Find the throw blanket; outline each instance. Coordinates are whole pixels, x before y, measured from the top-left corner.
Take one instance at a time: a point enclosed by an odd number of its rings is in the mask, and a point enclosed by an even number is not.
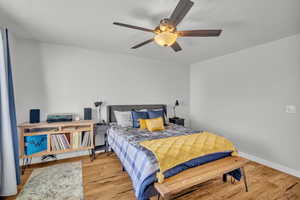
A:
[[[230,141],[225,138],[212,133],[206,132],[195,134],[171,137],[167,138],[150,140],[146,141],[140,142],[140,145],[151,151],[155,156],[158,162],[160,171],[157,174],[158,182],[161,183],[164,181],[164,177],[163,173],[172,168],[178,165],[199,157],[210,154],[214,153],[223,152],[232,152],[232,156],[237,155],[237,152],[234,146]]]

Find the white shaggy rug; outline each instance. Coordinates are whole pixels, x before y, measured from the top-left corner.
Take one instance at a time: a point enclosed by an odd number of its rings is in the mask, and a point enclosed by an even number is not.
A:
[[[59,164],[43,168],[34,169],[30,177],[22,190],[18,196],[16,200],[79,200],[84,200],[83,193],[82,168],[81,161],[69,163]]]

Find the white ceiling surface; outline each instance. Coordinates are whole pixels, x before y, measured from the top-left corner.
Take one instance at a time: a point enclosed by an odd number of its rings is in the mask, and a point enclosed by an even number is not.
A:
[[[179,30],[190,29],[224,29],[220,38],[179,38],[178,41],[184,50],[175,54],[170,48],[160,47],[154,43],[132,51],[129,47],[153,37],[151,33],[115,26],[111,23],[116,21],[150,28],[154,28],[164,16],[168,18],[179,0],[52,0],[0,0],[0,24],[5,25],[19,37],[28,38],[40,41],[59,44],[70,45],[119,53],[125,53],[149,58],[187,63],[192,63],[206,59],[219,56],[267,42],[300,33],[300,0],[193,0],[195,4],[185,18],[178,27]]]

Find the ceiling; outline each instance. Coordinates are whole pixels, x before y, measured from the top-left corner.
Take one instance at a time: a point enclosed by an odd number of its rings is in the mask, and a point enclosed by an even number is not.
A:
[[[136,50],[130,50],[131,46],[151,38],[153,34],[111,25],[115,21],[151,28],[157,26],[161,18],[169,17],[179,0],[60,0],[0,0],[0,24],[4,25],[20,37],[57,44],[72,45],[85,48],[96,49],[112,52],[130,54],[142,57],[186,63],[192,63],[230,53],[235,51],[300,33],[300,0],[193,0],[195,4],[185,18],[178,27],[178,30],[189,29],[223,29],[222,35],[217,38],[179,38],[178,41],[184,50],[176,53],[169,48],[160,47],[154,43],[147,45]]]

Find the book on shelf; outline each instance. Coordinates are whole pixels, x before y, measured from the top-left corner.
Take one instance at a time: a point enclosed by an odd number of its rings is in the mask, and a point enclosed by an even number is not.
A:
[[[67,134],[56,134],[54,135],[55,134],[51,135],[51,149],[55,151],[65,150],[71,148],[70,142],[67,136],[65,135]]]
[[[91,140],[92,140],[90,132],[76,132],[72,134],[55,134],[51,135],[51,148],[53,151],[57,151],[69,149],[71,148],[76,149],[83,147],[87,147],[91,145]]]
[[[54,135],[50,135],[51,139],[50,138],[51,150],[53,151],[57,150],[56,149],[54,138]]]
[[[90,132],[84,132],[83,141],[82,146],[88,147],[86,146],[91,146],[91,136]]]
[[[75,148],[87,147],[91,145],[91,134],[88,132],[76,132],[72,134],[71,133],[72,141],[72,148],[77,149]]]
[[[60,149],[60,150],[64,150],[64,146],[60,136],[62,135],[56,135]]]
[[[82,146],[90,146],[90,134],[87,132],[86,131],[83,137],[82,144]]]

